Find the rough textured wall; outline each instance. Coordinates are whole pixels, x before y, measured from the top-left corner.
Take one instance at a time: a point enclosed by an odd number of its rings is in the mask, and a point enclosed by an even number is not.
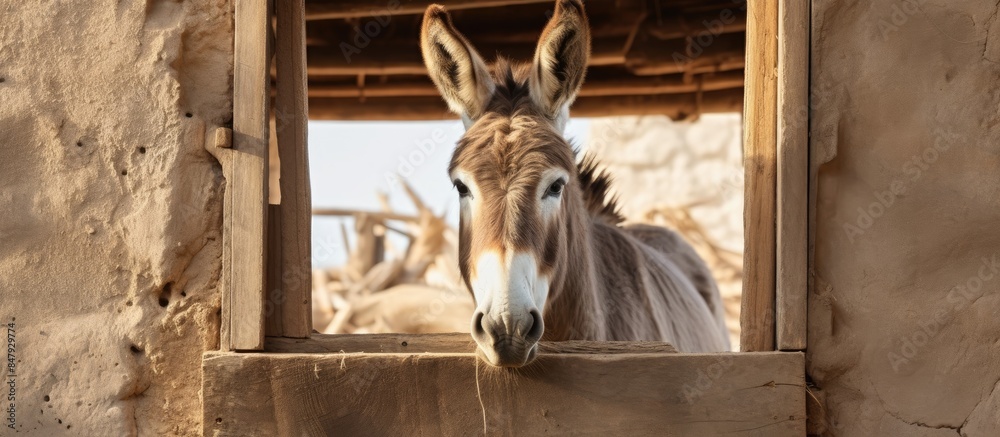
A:
[[[0,321],[15,325],[16,430],[31,435],[192,435],[200,433],[200,370],[202,350],[217,348],[219,302],[217,282],[220,267],[222,176],[217,164],[203,148],[205,125],[227,123],[231,117],[232,14],[227,0],[72,1],[66,0],[3,1],[0,11],[0,215]],[[5,365],[2,404],[8,426],[9,369]]]
[[[815,381],[828,412],[826,434],[852,436],[898,435],[913,436],[996,436],[1000,431],[1000,233],[1000,20],[997,3],[974,0],[815,0],[813,30],[813,158],[834,157],[818,170],[814,284],[810,294],[808,372]]]
[[[706,114],[694,122],[676,122],[662,116],[593,118],[587,152],[597,156],[614,178],[612,188],[627,219],[633,222],[647,222],[670,227],[679,231],[692,243],[713,270],[726,306],[727,319],[733,350],[739,350],[739,314],[742,285],[743,211],[742,117],[738,114]],[[701,243],[701,231],[714,248]]]

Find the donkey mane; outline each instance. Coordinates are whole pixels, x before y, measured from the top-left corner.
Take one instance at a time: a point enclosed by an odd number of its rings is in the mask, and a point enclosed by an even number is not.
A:
[[[618,203],[618,198],[610,193],[613,179],[600,165],[594,155],[586,154],[578,165],[578,180],[582,191],[585,204],[592,217],[599,219],[610,225],[617,225],[624,221]]]
[[[522,63],[515,63],[504,57],[498,56],[491,68],[491,75],[495,82],[495,88],[493,96],[485,111],[512,117],[523,115],[537,116],[541,115],[531,98],[528,81],[530,70],[530,64]]]

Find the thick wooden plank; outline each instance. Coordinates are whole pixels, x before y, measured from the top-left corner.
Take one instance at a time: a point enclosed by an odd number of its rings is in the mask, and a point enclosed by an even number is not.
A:
[[[260,354],[208,353],[203,361],[204,434],[220,436],[321,435],[579,435],[674,435],[805,436],[805,402],[804,357],[800,352],[693,354],[541,354],[532,366],[513,372],[485,366],[470,354]]]
[[[744,228],[745,241],[744,258],[744,273],[741,316],[741,349],[745,351],[774,351],[775,339],[774,309],[775,301],[775,219],[776,177],[777,62],[777,2],[770,0],[748,0],[747,44],[747,66],[745,77],[744,135],[745,183]]]
[[[443,333],[441,334],[315,334],[307,339],[294,339],[278,337],[267,337],[264,351],[283,353],[415,353],[434,353],[475,352],[476,346],[469,333]],[[562,342],[541,342],[539,348],[540,353],[670,353],[677,351],[669,343],[653,342],[564,341]]]
[[[579,97],[570,109],[571,115],[579,117],[627,115],[665,115],[677,120],[701,113],[736,112],[743,108],[743,89],[734,88],[725,90],[704,92],[699,97],[698,93],[627,96]],[[449,111],[443,100],[438,97],[403,97],[399,98],[369,98],[362,102],[355,98],[310,98],[310,118],[317,120],[422,120],[453,119],[458,117]]]
[[[275,108],[275,122],[280,162],[280,255],[281,275],[268,287],[280,289],[280,299],[273,302],[274,312],[280,312],[280,336],[301,338],[308,337],[312,329],[311,292],[311,198],[307,142],[308,116],[305,35],[304,0],[285,0],[276,2],[275,11],[276,18],[275,57],[277,78]]]
[[[226,214],[225,232],[230,233],[231,264],[227,270],[231,277],[223,279],[232,285],[228,287],[230,308],[222,324],[229,324],[229,348],[233,350],[259,350],[263,348],[264,324],[265,268],[268,146],[269,65],[270,51],[268,45],[270,22],[269,2],[265,0],[243,0],[236,3],[235,14],[233,146],[232,163],[232,178],[227,180],[227,192],[232,191],[230,214]]]
[[[777,133],[778,155],[777,193],[776,314],[776,340],[778,350],[802,350],[806,349],[807,316],[808,232],[808,118],[809,32],[809,2],[801,0],[780,0],[779,5],[778,87],[777,91],[778,111]]]

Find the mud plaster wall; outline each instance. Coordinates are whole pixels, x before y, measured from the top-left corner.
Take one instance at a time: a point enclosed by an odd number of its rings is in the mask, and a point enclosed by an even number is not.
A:
[[[826,403],[827,435],[996,436],[1000,429],[1000,230],[1000,22],[996,2],[941,0],[880,1],[818,0],[813,2],[812,129],[813,161],[825,162],[818,171],[814,280],[809,299],[808,373],[819,386],[818,397]]]
[[[227,123],[231,118],[232,14],[227,0],[69,1],[36,0],[3,2],[0,11],[0,243],[0,319],[16,325],[16,431],[33,435],[194,435],[201,432],[200,375],[201,351],[217,348],[219,296],[217,282],[220,267],[222,178],[220,169],[203,147],[206,126]],[[9,387],[5,376],[2,404],[6,412]]]

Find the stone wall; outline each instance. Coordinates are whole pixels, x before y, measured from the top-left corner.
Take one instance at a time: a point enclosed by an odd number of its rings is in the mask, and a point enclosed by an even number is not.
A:
[[[224,183],[219,167],[203,147],[206,128],[231,122],[232,6],[225,0],[198,1],[152,0],[142,2],[34,0],[3,3],[0,35],[0,322],[14,324],[16,431],[33,435],[198,435],[201,429],[200,372],[202,351],[217,348],[221,241],[221,202]],[[8,410],[9,378],[5,378],[3,410]]]

